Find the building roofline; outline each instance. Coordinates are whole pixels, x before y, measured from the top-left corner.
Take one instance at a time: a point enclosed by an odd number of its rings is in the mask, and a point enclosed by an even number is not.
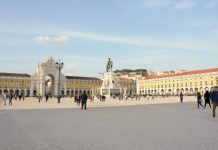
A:
[[[8,73],[0,72],[0,76],[5,76],[18,77],[30,77],[32,76],[28,74],[18,73]]]
[[[202,74],[207,73],[218,72],[218,68],[209,68],[211,69],[197,70],[191,71],[187,71],[180,73],[172,74],[164,75],[156,76],[144,77],[145,80],[152,79],[165,78],[169,77],[184,76],[189,75]]]
[[[67,80],[68,79],[75,79],[88,80],[101,80],[101,79],[94,77],[89,77],[75,76],[65,76]]]

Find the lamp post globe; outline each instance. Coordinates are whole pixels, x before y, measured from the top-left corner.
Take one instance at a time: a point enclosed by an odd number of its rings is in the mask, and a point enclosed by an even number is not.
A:
[[[63,68],[64,64],[62,61],[61,63],[59,59],[59,62],[54,63],[56,64],[56,68],[58,69],[58,94],[57,99],[58,97],[58,103],[60,103],[61,96],[60,91],[60,81],[61,69]]]

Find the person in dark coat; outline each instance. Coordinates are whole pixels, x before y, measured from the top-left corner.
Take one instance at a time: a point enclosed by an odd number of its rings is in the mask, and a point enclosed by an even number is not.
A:
[[[209,91],[206,91],[204,95],[205,105],[204,107],[206,108],[206,106],[208,103],[210,108],[211,108],[210,99],[210,95]]]
[[[180,103],[183,103],[183,93],[181,91],[180,96]]]
[[[49,96],[50,95],[46,94],[46,104],[48,102]]]
[[[81,104],[82,102],[81,109],[83,109],[83,107],[86,111],[87,107],[86,109],[87,101],[88,97],[86,93],[83,93],[81,96]]]
[[[216,112],[216,108],[218,105],[218,87],[216,86],[215,85],[214,89],[211,94],[211,99],[213,106],[213,110],[212,108],[213,112],[212,110],[213,114],[213,117],[215,117]]]
[[[199,105],[203,107],[204,109],[204,107],[201,102],[202,102],[202,98],[200,92],[198,92],[197,95],[197,104],[199,109]]]
[[[11,92],[9,95],[9,106],[13,106],[12,105],[13,94]]]

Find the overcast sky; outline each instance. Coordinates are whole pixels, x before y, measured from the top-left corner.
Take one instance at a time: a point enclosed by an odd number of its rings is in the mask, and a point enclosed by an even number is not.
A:
[[[114,70],[127,68],[134,69],[141,68],[156,71],[179,69],[190,70],[212,68],[217,67],[218,61],[218,0],[4,0],[0,1],[0,72],[13,72],[34,74],[37,64],[52,56],[57,60],[59,59],[65,63],[63,72],[68,75],[98,76],[100,72],[104,72],[107,60],[110,56],[114,62]]]

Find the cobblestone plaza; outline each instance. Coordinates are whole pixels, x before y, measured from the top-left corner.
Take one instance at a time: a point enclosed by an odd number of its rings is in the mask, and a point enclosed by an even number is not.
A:
[[[61,109],[22,109],[0,110],[0,132],[0,146],[2,150],[55,150],[67,150],[71,149],[80,150],[108,150],[112,149],[117,150],[139,150],[143,149],[162,150],[176,149],[183,150],[216,150],[218,146],[217,140],[218,138],[218,130],[217,126],[218,122],[218,118],[212,118],[211,110],[209,108],[203,109],[197,109],[197,108],[194,96],[189,98],[185,98],[186,102],[182,104],[178,103],[178,98],[167,98],[163,99],[149,100],[157,103],[157,101],[173,101],[173,103],[163,104],[138,105],[134,106],[131,105],[123,107],[120,106],[116,107],[92,107],[85,111],[81,111],[78,107],[74,109],[70,108]],[[130,103],[130,99],[128,102],[122,101],[122,103]],[[146,99],[142,99],[141,101],[149,101]]]

